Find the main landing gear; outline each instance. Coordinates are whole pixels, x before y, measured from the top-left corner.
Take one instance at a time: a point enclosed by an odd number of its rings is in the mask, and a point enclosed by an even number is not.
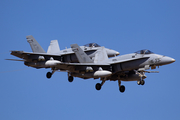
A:
[[[102,86],[105,82],[105,81],[104,79],[101,83],[97,83],[95,87],[97,89],[95,90],[100,90]]]
[[[119,80],[118,79],[119,91],[123,93],[125,90],[125,86],[123,85],[121,85],[121,81]],[[102,86],[105,82],[105,80],[101,80],[103,81],[101,83],[97,83],[95,86],[96,90],[100,90]]]
[[[55,72],[56,70],[51,71],[53,72],[47,72],[46,76],[49,80]]]
[[[123,85],[121,85],[121,81],[119,80],[118,79],[119,90],[122,94],[125,90],[125,86]]]
[[[73,76],[68,76],[68,80],[69,82],[73,82],[73,78],[74,80]]]
[[[49,80],[51,78],[55,71],[54,69],[52,72],[47,72],[46,76]],[[68,73],[68,80],[69,82],[73,82],[74,78],[74,77],[69,74],[71,73]]]
[[[75,77],[71,76],[71,73],[68,73],[68,80],[69,82],[73,82],[74,78]]]
[[[52,74],[51,72],[47,72],[46,76],[49,80],[51,78]]]

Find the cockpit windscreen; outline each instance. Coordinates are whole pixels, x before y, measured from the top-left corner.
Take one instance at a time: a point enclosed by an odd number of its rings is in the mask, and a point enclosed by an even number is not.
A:
[[[90,43],[83,46],[90,47],[99,47],[101,46],[96,43]]]
[[[141,54],[150,54],[154,53],[149,50],[145,49],[143,50],[141,50],[134,53]]]

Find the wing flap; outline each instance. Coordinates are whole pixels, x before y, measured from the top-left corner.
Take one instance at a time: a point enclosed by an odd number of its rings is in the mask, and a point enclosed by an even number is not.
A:
[[[18,51],[11,51],[11,55],[12,55],[25,60],[28,61],[30,61],[34,59],[38,59],[39,56],[43,56],[44,58],[59,57],[61,56],[56,54],[41,53],[34,53],[30,52]]]

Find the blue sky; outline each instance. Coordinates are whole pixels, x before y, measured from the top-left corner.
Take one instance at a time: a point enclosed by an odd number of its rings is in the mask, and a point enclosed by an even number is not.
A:
[[[180,90],[179,72],[180,32],[180,13],[180,1],[176,0],[153,0],[149,1],[139,0],[75,0],[63,0],[59,1],[55,0],[48,1],[36,0],[5,0],[0,2],[0,30],[1,40],[0,49],[1,61],[0,73],[1,77],[0,82],[0,120],[57,120],[61,119],[66,120],[72,119],[85,120],[101,119],[102,120],[116,119],[130,120],[134,119],[143,120],[157,120],[161,119],[166,120],[172,119],[176,120],[180,120]],[[118,89],[118,82],[113,82],[107,81],[99,92],[95,90],[95,84],[101,81],[92,79],[86,80],[77,78],[70,84],[67,79],[67,73],[63,72],[56,72],[49,81],[45,76],[49,69],[36,69],[27,67],[21,62],[5,61],[6,58],[16,58],[9,54],[9,50],[15,50],[32,51],[26,40],[26,35],[32,35],[46,51],[51,40],[58,39],[61,50],[69,46],[74,43],[81,45],[91,42],[95,42],[103,46],[119,51],[121,55],[134,52],[138,50],[146,48],[156,53],[169,56],[176,59],[175,63],[161,67],[157,69],[161,73],[147,74],[146,82],[144,86],[138,86],[136,82],[122,82],[126,87],[125,93],[120,93]]]

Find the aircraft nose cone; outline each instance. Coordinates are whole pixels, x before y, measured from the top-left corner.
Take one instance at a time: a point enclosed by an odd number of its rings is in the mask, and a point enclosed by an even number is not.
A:
[[[175,62],[175,59],[171,59],[172,62]]]
[[[175,62],[175,59],[174,59],[170,57],[164,56],[161,60],[162,65],[170,64],[171,63]]]
[[[120,53],[118,52],[116,52],[116,55],[120,55]]]

